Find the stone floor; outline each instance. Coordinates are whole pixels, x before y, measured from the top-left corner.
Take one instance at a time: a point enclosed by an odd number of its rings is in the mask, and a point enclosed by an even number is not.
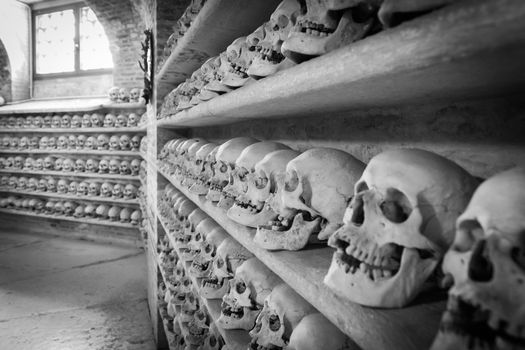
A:
[[[0,232],[0,350],[82,350],[86,349],[109,350],[144,350],[155,349],[146,297],[146,265],[144,253],[140,250],[76,240]]]

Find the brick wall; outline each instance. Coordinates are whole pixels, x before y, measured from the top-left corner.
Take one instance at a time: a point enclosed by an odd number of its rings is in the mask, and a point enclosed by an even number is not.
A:
[[[106,95],[108,90],[113,86],[113,76],[110,74],[105,74],[101,75],[93,75],[77,77],[57,78],[49,79],[35,80],[33,84],[33,97],[38,98],[75,96],[83,96]]]
[[[6,102],[12,101],[11,86],[11,69],[8,55],[6,50],[1,40],[0,41],[0,94]]]

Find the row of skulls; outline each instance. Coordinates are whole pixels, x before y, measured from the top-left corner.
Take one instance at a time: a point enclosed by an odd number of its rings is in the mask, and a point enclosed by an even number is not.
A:
[[[52,177],[42,178],[30,177],[2,176],[0,179],[0,188],[5,189],[23,191],[34,191],[74,195],[79,196],[98,196],[110,198],[131,200],[136,198],[139,190],[135,185],[128,183],[129,184],[107,182],[89,181],[72,181],[65,179],[56,179]]]
[[[237,38],[221,55],[209,59],[184,82],[174,89],[165,99],[159,115],[162,119],[215,97],[286,69],[311,58],[322,55],[361,39],[368,34],[374,33],[380,30],[382,26],[390,26],[394,17],[400,18],[399,14],[413,13],[420,14],[442,6],[455,0],[422,0],[417,2],[412,0],[344,0],[340,1],[328,0],[283,0],[267,21],[248,36]]]
[[[108,135],[104,134],[96,135],[71,135],[51,136],[44,136],[40,137],[36,136],[23,136],[21,137],[5,135],[1,137],[0,149],[5,150],[99,150],[111,150],[134,151],[139,151],[143,137],[142,135],[138,134],[131,136],[126,134],[118,135]]]
[[[81,158],[77,159],[69,158],[58,158],[51,156],[43,158],[37,158],[17,156],[15,157],[0,157],[0,169],[12,169],[34,171],[57,171],[83,173],[116,174],[138,176],[141,166],[141,161],[138,159],[126,160],[128,159],[121,160],[114,158],[103,158],[99,160],[92,158],[86,160]]]
[[[121,113],[117,115],[110,113],[105,115],[98,113],[86,114],[82,116],[76,114],[72,116],[68,114],[58,115],[37,116],[13,117],[0,117],[0,128],[15,129],[20,129],[61,128],[93,128],[100,127],[113,128],[136,127],[146,123],[147,114],[145,113],[141,116],[135,113],[131,113],[127,114]]]
[[[111,206],[107,204],[88,203],[84,203],[69,201],[59,201],[52,199],[45,201],[41,199],[32,197],[27,197],[9,196],[0,198],[0,208],[5,208],[29,212],[60,216],[69,216],[77,218],[93,218],[101,220],[119,221],[123,223],[131,223],[136,226],[141,222],[142,218],[141,212],[132,208],[115,206]]]
[[[169,37],[163,49],[163,53],[158,60],[157,65],[157,72],[161,69],[164,63],[171,54],[173,50],[177,45],[178,41],[183,37],[190,27],[196,17],[206,2],[206,0],[192,0],[182,15],[175,23],[172,29],[172,33]]]
[[[241,329],[250,331],[251,340],[250,349],[348,349],[349,339],[320,314],[314,308],[249,252],[226,233],[223,228],[186,198],[171,185],[167,185],[160,195],[159,213],[167,233],[159,242],[159,260],[168,284],[163,292],[168,311],[175,315],[179,306],[183,333],[185,321],[190,322],[189,315],[197,316],[200,308],[199,298],[222,300],[220,317],[216,320],[216,326],[225,329]],[[201,335],[199,341],[204,341],[207,332],[200,329],[192,329],[193,324],[188,323],[188,333],[192,335]],[[196,289],[198,297],[188,295]],[[186,342],[193,339],[185,337]]]
[[[124,87],[120,88],[115,86],[108,89],[108,97],[111,102],[119,103],[128,102],[133,102],[138,103],[145,104],[144,94],[144,90],[139,88],[134,88],[130,90]]]

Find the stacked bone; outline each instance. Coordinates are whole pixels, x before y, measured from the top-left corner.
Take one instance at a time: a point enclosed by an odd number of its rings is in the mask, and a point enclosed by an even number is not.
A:
[[[166,299],[168,314],[172,308],[176,319],[177,311],[172,305],[182,305],[182,311],[179,317],[184,320],[188,294],[184,294],[190,286],[194,291],[193,297],[200,300],[200,304],[192,301],[193,305],[204,305],[211,300],[221,300],[221,315],[215,320],[215,326],[221,329],[241,329],[250,332],[252,339],[251,347],[274,345],[282,347],[286,344],[292,349],[314,349],[322,343],[328,349],[350,348],[350,341],[335,327],[255,257],[226,233],[217,223],[198,208],[171,185],[167,185],[160,195],[160,218],[166,230],[166,235],[159,245],[159,257],[167,285]],[[324,331],[313,347],[303,348],[301,342],[307,343],[315,340],[308,333],[320,326]],[[200,334],[203,342],[204,333],[187,326],[183,320],[180,324],[181,333]],[[274,329],[275,317],[281,317],[279,329]],[[272,330],[280,334],[280,343],[272,335]]]
[[[138,88],[134,88],[130,90],[126,88],[113,87],[108,90],[108,97],[111,102],[118,103],[124,103],[128,102],[135,103],[145,104],[144,93],[144,89]]]
[[[32,177],[2,176],[0,179],[0,189],[21,192],[40,192],[55,193],[72,196],[77,196],[80,200],[83,197],[98,197],[129,200],[135,199],[139,190],[135,185],[129,183],[113,182],[106,182],[91,180],[81,181],[77,181],[60,178],[60,179],[52,177],[40,178]]]
[[[17,157],[0,157],[0,169],[10,170],[37,171],[60,171],[73,174],[78,173],[96,173],[101,174],[130,175],[135,176],[139,174],[141,163],[140,159],[119,159],[112,157],[101,157],[100,159],[90,158],[86,159],[80,158],[76,159],[63,157],[57,157],[49,156],[41,158],[37,158],[16,156]]]
[[[111,113],[104,115],[95,112],[91,114],[86,113],[81,116],[78,114],[71,115],[67,114],[58,114],[42,116],[32,116],[0,118],[0,129],[36,129],[47,128],[60,129],[97,128],[116,128],[137,127],[141,118],[135,113],[126,114],[122,113],[117,116]]]
[[[101,204],[90,202],[64,201],[53,199],[45,201],[36,197],[6,196],[8,197],[0,197],[0,208],[10,209],[30,213],[41,214],[58,218],[63,217],[88,218],[103,221],[127,223],[138,225],[141,220],[141,211],[128,207],[112,206],[102,203]]]
[[[44,136],[40,137],[36,136],[0,136],[1,141],[0,146],[0,150],[26,151],[37,150],[45,151],[60,150],[98,150],[103,151],[107,150],[130,151],[139,151],[143,137],[138,134],[132,136],[127,134],[113,135],[102,134],[88,136],[90,135],[76,135]]]
[[[323,55],[333,50],[350,44],[393,24],[393,19],[401,18],[396,14],[403,14],[402,18],[408,19],[440,7],[454,0],[425,0],[418,2],[387,0],[365,0],[361,1],[349,0],[335,2],[331,1],[307,0],[302,3],[296,0],[283,0],[268,20],[247,37],[241,37],[232,42],[223,53],[208,60],[184,82],[165,97],[160,113],[158,118],[165,118],[260,79],[274,74],[311,58]]]

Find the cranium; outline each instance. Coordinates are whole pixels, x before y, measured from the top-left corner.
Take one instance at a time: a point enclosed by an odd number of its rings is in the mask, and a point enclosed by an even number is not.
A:
[[[15,169],[23,169],[24,162],[24,158],[20,156],[16,156],[14,159],[14,165],[13,165]]]
[[[86,204],[84,211],[84,215],[88,217],[95,217],[96,215],[96,208],[94,204],[88,203],[90,204]]]
[[[180,318],[181,322],[185,323],[189,323],[192,319],[195,313],[199,310],[200,306],[199,298],[195,296],[192,292],[188,292],[186,295],[184,302],[181,309]]]
[[[70,201],[66,201],[65,203],[64,201],[64,214],[68,216],[73,216],[74,213],[77,207],[78,206],[74,203]]]
[[[118,150],[120,149],[119,144],[119,136],[117,135],[112,135],[109,139],[109,150]]]
[[[77,137],[74,135],[69,135],[67,141],[67,148],[71,150],[76,149],[77,145]]]
[[[109,99],[113,102],[117,102],[118,99],[119,89],[118,87],[113,87],[109,89],[108,94]]]
[[[77,139],[76,140],[76,150],[82,150],[84,148],[87,138],[85,135],[78,135]]]
[[[87,182],[83,181],[79,183],[77,187],[77,195],[86,196],[88,193],[89,188],[89,184]]]
[[[97,149],[97,141],[95,137],[94,136],[90,136],[86,139],[85,146],[86,150],[92,150]]]
[[[231,42],[233,43],[226,48],[226,58],[229,64],[229,67],[224,74],[222,81],[222,83],[231,88],[236,88],[246,85],[252,78],[248,77],[247,71],[250,66],[255,55],[255,49],[251,50],[250,45],[247,41],[247,37],[241,37]]]
[[[119,218],[120,222],[125,223],[129,223],[131,220],[131,215],[132,211],[128,208],[122,208],[120,212]]]
[[[234,278],[229,281],[229,291],[223,298],[221,314],[217,322],[218,326],[227,329],[240,329],[251,330],[255,325],[255,320],[262,309],[264,302],[274,287],[284,282],[256,258],[251,258],[237,268]]]
[[[294,329],[290,337],[290,340],[286,350],[307,350],[330,349],[356,349],[360,348],[356,345],[344,334],[320,313],[313,313],[304,317]]]
[[[11,176],[9,179],[8,183],[8,187],[11,189],[16,189],[16,188],[18,185],[18,178],[15,176]],[[41,190],[45,191],[47,186],[47,184],[44,179],[41,185],[39,182],[39,190]]]
[[[210,184],[210,188],[206,197],[209,200],[213,202],[218,202],[220,198],[223,189],[228,183],[230,179],[230,175],[235,166],[235,162],[244,149],[248,146],[257,142],[259,140],[249,137],[238,137],[225,142],[218,149],[215,157],[216,161],[213,169],[214,173]]]
[[[100,193],[100,187],[101,187],[99,183],[95,182],[91,182],[89,185],[88,191],[88,195],[91,196],[98,196]]]
[[[20,139],[17,137],[11,137],[10,140],[9,147],[14,150],[16,150],[18,148]]]
[[[194,276],[198,278],[210,277],[211,271],[212,273],[213,261],[216,256],[218,246],[229,236],[224,229],[218,225],[209,230],[206,235],[204,241],[200,244],[199,253],[194,258],[190,267],[190,273]],[[207,224],[203,222],[196,228],[200,231],[201,227]]]
[[[44,159],[42,158],[38,158],[33,165],[33,170],[37,170],[39,171],[44,169],[44,163]],[[45,170],[49,170],[48,169],[45,169]],[[49,169],[50,170],[52,170],[53,169]]]
[[[97,149],[100,150],[109,150],[109,139],[107,135],[102,134],[97,136]]]
[[[312,57],[319,56],[338,48],[349,44],[364,37],[373,25],[380,0],[306,0],[306,12],[302,9],[295,25],[282,46],[282,53],[297,63]]]
[[[135,210],[131,215],[131,223],[134,225],[138,225],[142,219],[142,212],[139,210]]]
[[[127,184],[124,189],[124,198],[130,200],[136,198],[137,190],[137,188],[132,184]]]
[[[61,125],[59,125],[63,128],[70,128],[71,124],[71,116],[70,116],[66,114],[64,116],[63,114],[61,121]]]
[[[65,210],[64,206],[64,202],[60,201],[59,201],[55,203],[54,210],[54,214],[57,215],[64,215],[64,210]]]
[[[431,349],[522,349],[525,343],[524,323],[525,317],[525,238],[525,168],[515,168],[493,176],[480,185],[472,197],[466,209],[456,221],[456,234],[452,245],[444,257],[443,272],[454,281],[449,291],[449,299],[446,310],[442,318],[439,332]]]
[[[275,287],[265,300],[263,309],[257,317],[255,327],[249,332],[252,339],[249,348],[252,349],[260,348],[267,349],[286,349],[292,333],[304,317],[317,311],[314,308],[286,284],[283,283]]]
[[[53,158],[55,157],[48,156],[44,158],[44,161],[43,168],[47,170],[61,170],[62,168],[62,161],[60,161],[57,169],[57,159]]]
[[[57,183],[55,179],[51,178],[50,177],[47,181],[46,187],[48,192],[56,192],[57,188],[56,187]]]
[[[6,135],[2,139],[2,148],[6,149],[10,147],[10,137]]]
[[[79,115],[73,115],[73,117],[71,119],[71,127],[74,128],[78,128],[82,127],[82,117]]]
[[[107,220],[108,219],[109,209],[108,205],[104,204],[100,204],[96,209],[95,211],[96,217],[103,220]]]
[[[71,194],[76,194],[79,183],[75,181],[73,181],[69,183],[68,192]]]
[[[51,149],[56,149],[57,143],[57,141],[56,137],[52,136],[48,138],[48,147],[46,148]]]
[[[205,214],[202,210],[197,208],[189,214],[183,224],[184,229],[182,234],[180,234],[175,237],[177,242],[177,247],[179,251],[181,260],[186,261],[192,261],[194,254],[192,254],[191,249],[190,243],[196,234],[197,233],[196,228],[202,221],[208,218],[207,214]]]
[[[119,141],[119,146],[121,150],[130,150],[131,142],[130,137],[127,135],[121,135]]]
[[[91,127],[100,127],[104,126],[104,116],[101,116],[103,115],[97,113],[93,113],[91,116]]]
[[[19,128],[23,128],[25,124],[25,118],[23,117],[20,117],[16,118],[16,127]]]
[[[108,216],[111,221],[119,221],[120,217],[121,208],[117,206],[113,206],[109,209],[108,214]]]
[[[82,118],[82,127],[85,128],[90,128],[92,126],[91,117],[89,114],[84,114]]]
[[[119,114],[116,119],[115,126],[116,127],[123,128],[121,127],[126,127],[128,122],[128,118],[127,116],[123,114]]]
[[[42,128],[44,125],[44,118],[40,116],[36,116],[33,123],[35,128]]]
[[[77,159],[75,162],[75,167],[74,171],[77,172],[84,172],[85,170],[85,161],[82,159]]]
[[[119,165],[119,173],[122,175],[129,175],[131,174],[131,170],[129,161],[127,160],[122,160]]]
[[[0,187],[8,187],[9,177],[7,176],[2,176],[0,179]]]
[[[68,141],[67,137],[64,135],[62,135],[58,137],[57,146],[57,148],[63,150],[67,149]]]
[[[464,210],[477,184],[476,180],[458,165],[436,154],[416,149],[399,149],[381,153],[372,159],[355,185],[355,194],[345,213],[343,226],[330,237],[328,244],[336,249],[330,268],[324,280],[327,285],[345,298],[364,305],[384,307],[402,307],[416,297],[434,271],[453,239],[455,222],[460,213]]]
[[[128,90],[129,89],[124,88],[120,88],[118,94],[118,98],[117,102],[129,102],[130,98],[130,94]]]
[[[63,179],[59,179],[57,183],[57,192],[60,193],[64,194],[68,192],[68,187],[69,185],[67,181]]]
[[[203,344],[205,339],[208,334],[210,326],[210,317],[207,311],[206,306],[201,305],[199,309],[194,312],[193,319],[187,324],[187,331],[185,336],[185,340],[187,344],[198,346]]]
[[[88,159],[86,162],[86,172],[94,173],[98,171],[99,169],[99,163],[97,160],[93,159]]]
[[[33,158],[29,157],[25,159],[23,169],[28,170],[32,170],[33,166],[33,165],[35,161]]]
[[[75,166],[75,162],[70,158],[65,158],[62,165],[62,170],[66,172],[69,172],[74,171]]]
[[[129,142],[129,144],[132,152],[133,151],[139,151],[140,147],[141,149],[141,144],[142,140],[143,140],[142,136],[137,134],[138,135],[134,135]],[[126,136],[128,135],[124,135],[122,136]],[[145,138],[143,139],[145,140],[147,139]],[[147,151],[145,150],[144,150],[145,152]],[[129,147],[128,148],[129,150]]]
[[[140,168],[140,160],[136,159],[133,159],[130,164],[131,171],[131,175],[135,176],[139,174]]]
[[[113,187],[112,194],[114,198],[122,198],[123,196],[123,187],[122,185],[117,183]]]
[[[207,145],[207,142],[203,140],[199,140],[191,145],[188,149],[186,153],[183,158],[183,178],[182,185],[189,188],[195,182],[199,166],[197,164],[196,153],[205,145]]]
[[[115,123],[116,119],[115,115],[114,115],[110,113],[107,113],[104,119],[104,124],[103,126],[107,128],[110,128],[115,126]]]
[[[21,190],[25,190],[27,186],[28,179],[25,177],[20,177],[18,180],[18,182],[17,189]]]
[[[78,205],[75,209],[73,216],[77,218],[80,218],[85,216],[85,206],[81,204],[82,205]]]
[[[14,157],[7,157],[5,161],[5,168],[12,168],[14,165]]]
[[[130,102],[138,102],[141,94],[141,89],[137,88],[132,88],[130,92]]]
[[[201,283],[201,294],[204,298],[211,299],[220,299],[227,293],[229,285],[228,283],[229,279],[233,278],[235,270],[248,259],[254,256],[234,239],[228,236],[218,247],[216,256],[213,262],[212,272],[209,278],[204,278]]]
[[[101,196],[106,197],[111,197],[112,195],[113,190],[113,186],[109,183],[106,182],[102,184],[100,188],[100,192]]]
[[[219,146],[213,143],[208,143],[201,147],[197,152],[195,156],[194,172],[196,177],[195,182],[191,185],[189,189],[190,193],[201,195],[206,195],[209,189],[210,185],[210,181],[213,176],[213,168],[216,161],[215,157],[218,150]]]
[[[28,180],[27,189],[30,190],[36,190],[38,185],[38,181],[37,179],[33,177]]]
[[[46,202],[45,207],[45,212],[48,214],[53,214],[55,209],[55,206],[57,202],[52,200],[50,200]]]
[[[28,149],[29,145],[29,138],[26,136],[24,136],[20,138],[19,145],[18,149],[23,150]]]
[[[39,142],[40,138],[36,136],[34,136],[30,138],[29,143],[29,149],[34,150],[38,149],[39,147]]]
[[[51,124],[51,128],[60,128],[62,121],[61,117],[57,115],[54,115],[52,118]]]
[[[138,124],[140,119],[138,115],[135,113],[130,113],[128,117],[127,124],[126,126],[129,127],[136,127]],[[134,102],[138,102],[138,99],[137,101]]]
[[[109,161],[106,159],[101,159],[99,163],[99,168],[98,172],[103,174],[104,173],[108,173],[109,171]]]
[[[24,128],[32,128],[34,124],[34,117],[32,116],[27,116],[24,121]]]

